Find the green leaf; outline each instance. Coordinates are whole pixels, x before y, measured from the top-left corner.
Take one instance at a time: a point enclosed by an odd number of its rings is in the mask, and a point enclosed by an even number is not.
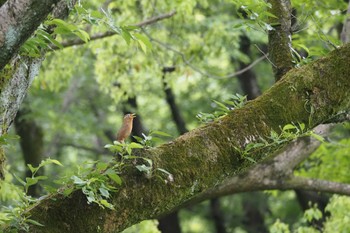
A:
[[[26,185],[26,182],[24,181],[14,173],[13,172],[13,176],[24,186]]]
[[[32,173],[36,172],[38,169],[37,167],[34,168],[31,164],[27,164],[27,165],[31,172]]]
[[[86,31],[79,29],[77,29],[79,30],[72,32],[76,35],[82,40],[86,43],[90,40],[90,36],[89,35]]]
[[[61,44],[48,33],[42,30],[38,30],[38,35],[42,36],[44,38],[49,42],[55,45],[59,48],[61,49],[64,47]]]
[[[110,195],[107,189],[101,187],[100,189],[99,187],[99,190],[102,196],[106,197],[107,198],[111,197],[110,196]]]
[[[220,108],[221,109],[225,112],[228,112],[229,111],[228,107],[224,104],[218,101],[214,100],[212,101],[217,104]]]
[[[120,176],[115,173],[109,173],[107,174],[109,178],[115,182],[116,184],[120,185],[122,184],[122,180],[121,180]]]
[[[140,137],[136,136],[131,136],[139,142],[142,142],[144,140]]]
[[[152,136],[154,134],[167,137],[173,137],[171,135],[161,131],[152,131],[151,134]]]
[[[282,130],[285,131],[293,129],[297,129],[295,128],[297,127],[291,124],[288,124],[284,126]]]
[[[31,186],[37,183],[38,181],[38,180],[35,176],[35,178],[26,177],[26,187],[27,187]]]
[[[128,155],[131,155],[132,149],[133,148],[127,147],[125,148]]]
[[[320,135],[317,134],[311,131],[310,136],[321,142],[324,142],[325,140],[325,138]]]
[[[114,210],[114,206],[106,200],[104,199],[100,201],[100,205],[101,204],[107,208],[112,209],[110,210]]]
[[[36,176],[35,178],[38,180],[45,180],[49,177],[45,176]]]
[[[114,146],[115,145],[109,144],[107,144],[103,147],[107,149],[108,149]]]
[[[122,29],[129,31],[131,31],[141,28],[139,26],[129,25],[125,25],[127,26],[122,26]]]
[[[128,30],[127,29],[126,31],[124,27],[121,27],[121,35],[128,45],[129,45],[132,38],[132,36]]]
[[[50,20],[52,21],[47,21],[46,24],[49,25],[55,25],[60,28],[64,29],[71,32],[75,30],[79,30],[78,29],[75,25],[71,24],[68,23],[60,19],[56,19],[58,18],[54,19]]]
[[[38,166],[41,167],[42,167],[49,164],[55,164],[60,166],[64,166],[57,160],[48,158],[48,159],[41,161],[40,165]]]
[[[158,168],[156,169],[168,175],[172,175],[172,174],[164,169],[160,168]]]
[[[151,168],[153,165],[153,161],[152,160],[147,158],[141,157],[141,158],[147,162],[150,166]]]
[[[96,164],[96,168],[100,171],[101,171],[105,170],[108,166],[108,164],[103,162],[99,162]]]
[[[152,167],[149,167],[144,164],[140,165],[137,165],[136,168],[141,172],[146,172],[146,173],[150,172],[151,168]]]
[[[252,162],[252,163],[256,163],[256,161],[252,158],[248,156],[245,156],[244,158]]]
[[[44,227],[44,225],[32,219],[26,219],[26,222],[30,223],[37,226],[41,226]]]
[[[129,144],[129,147],[133,149],[136,148],[143,148],[143,145],[142,145],[138,143],[133,142]]]
[[[135,32],[134,37],[138,39],[137,40],[142,50],[146,53],[147,51],[147,49],[152,49],[152,45],[149,39],[145,36],[141,34],[137,33],[136,34]]]
[[[72,181],[73,179],[74,184],[81,185],[85,185],[87,182],[74,175],[74,176],[71,177]]]
[[[74,188],[72,187],[70,188],[68,188],[64,189],[63,194],[65,196],[67,196],[71,194],[74,190]]]

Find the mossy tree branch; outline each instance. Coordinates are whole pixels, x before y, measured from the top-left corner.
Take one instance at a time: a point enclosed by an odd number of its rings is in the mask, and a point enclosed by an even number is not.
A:
[[[30,232],[95,232],[99,229],[103,232],[118,232],[144,219],[157,218],[164,215],[204,193],[223,183],[227,179],[241,174],[245,174],[255,167],[250,161],[242,157],[235,147],[243,148],[250,142],[259,142],[260,138],[268,138],[272,129],[280,133],[280,127],[292,122],[304,122],[307,128],[312,128],[328,120],[334,115],[350,108],[350,81],[348,77],[350,70],[350,44],[332,52],[327,56],[301,68],[292,70],[265,93],[256,99],[247,103],[245,107],[233,111],[225,117],[183,135],[171,142],[155,148],[140,151],[137,155],[153,159],[154,167],[165,169],[174,175],[174,181],[167,184],[162,180],[157,178],[147,179],[131,165],[121,173],[124,182],[122,186],[112,197],[111,202],[116,207],[115,211],[105,210],[95,205],[88,205],[85,197],[80,190],[74,191],[70,197],[54,194],[44,199],[28,211],[33,219],[45,225],[43,228],[33,227]],[[276,151],[281,149],[281,145],[277,145],[258,150],[249,155],[259,164],[276,155]],[[281,178],[291,176],[290,172],[281,170]],[[254,190],[248,187],[238,188],[242,191]],[[243,181],[247,177],[243,175],[238,178]],[[269,161],[264,165],[269,167]],[[292,179],[290,188],[295,188],[292,184]],[[274,188],[279,187],[277,182]]]

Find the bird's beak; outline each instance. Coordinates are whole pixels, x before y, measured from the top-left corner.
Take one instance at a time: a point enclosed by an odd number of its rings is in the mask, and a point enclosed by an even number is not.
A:
[[[134,119],[136,116],[136,114],[135,113],[131,113],[131,115]]]

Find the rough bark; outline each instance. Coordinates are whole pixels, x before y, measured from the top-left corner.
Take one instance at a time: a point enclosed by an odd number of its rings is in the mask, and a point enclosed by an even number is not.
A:
[[[22,44],[30,37],[33,32],[54,8],[55,4],[56,4],[61,0],[49,0],[45,1],[39,0],[8,0],[1,6],[0,11],[0,70],[4,68],[4,67],[16,53],[19,49]]]
[[[279,133],[281,126],[293,122],[305,122],[308,129],[329,120],[332,116],[350,110],[350,80],[347,76],[350,72],[350,44],[332,52],[327,56],[298,69],[289,72],[271,88],[255,100],[248,102],[243,108],[234,110],[226,116],[212,123],[191,131],[168,143],[155,148],[139,151],[138,155],[152,159],[155,167],[162,168],[173,174],[175,180],[167,184],[162,180],[157,178],[147,179],[131,166],[125,169],[121,174],[124,183],[113,196],[111,202],[117,207],[115,211],[101,209],[95,205],[88,205],[85,197],[80,190],[74,191],[68,198],[58,194],[53,194],[45,198],[27,212],[33,218],[46,226],[41,228],[35,227],[31,228],[30,232],[95,232],[100,229],[104,232],[117,232],[144,219],[161,217],[194,198],[213,189],[230,177],[246,174],[255,166],[248,160],[241,156],[235,147],[243,148],[250,142],[259,142],[260,138],[268,138],[272,129]],[[332,182],[304,179],[290,179],[283,183],[270,182],[259,174],[254,174],[261,179],[260,186],[252,186],[246,175],[242,175],[238,178],[246,181],[245,186],[237,186],[234,192],[278,188],[280,184],[285,188],[295,188],[310,185],[321,190],[328,190]],[[249,155],[259,164],[264,160],[261,169],[269,165],[269,159],[282,145],[273,145],[267,148],[255,151]],[[285,166],[290,165],[280,161]],[[278,170],[282,175],[284,170]],[[339,186],[335,185],[335,191]],[[289,156],[285,155],[286,161]]]
[[[270,17],[269,23],[274,29],[269,31],[268,35],[269,41],[268,47],[270,60],[272,61],[273,69],[276,81],[280,79],[285,73],[293,67],[292,64],[291,38],[291,5],[290,0],[268,0],[272,7],[268,11],[278,18]]]

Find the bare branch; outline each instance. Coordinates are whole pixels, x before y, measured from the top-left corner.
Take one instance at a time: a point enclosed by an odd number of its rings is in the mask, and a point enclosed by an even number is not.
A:
[[[285,181],[280,185],[278,185],[280,190],[281,189],[299,189],[311,191],[324,192],[337,194],[348,195],[350,196],[350,184],[341,183],[324,180],[323,180],[295,176],[294,176],[289,179]]]
[[[185,54],[165,43],[159,40],[152,37],[151,35],[144,31],[144,33],[148,36],[151,41],[155,42],[162,47],[163,47],[179,55],[184,63],[192,69],[202,75],[205,76],[212,78],[219,79],[224,79],[236,77],[238,75],[242,74],[247,71],[251,69],[260,62],[266,58],[267,58],[268,54],[265,54],[257,59],[256,60],[246,67],[238,71],[222,76],[220,76],[214,75],[202,70],[199,68],[195,66],[186,58]]]
[[[72,147],[78,149],[89,151],[93,153],[100,154],[107,154],[109,153],[105,150],[98,148],[89,147],[85,146],[79,145],[72,143],[64,142],[66,143],[60,143],[59,146]]]
[[[151,18],[139,23],[132,25],[135,26],[142,27],[153,24],[161,20],[172,17],[172,15],[173,17],[176,13],[175,9],[174,11],[172,11],[166,14],[161,15]]]
[[[169,18],[176,14],[176,12],[175,10],[168,13],[157,16],[146,20],[132,25],[133,26],[141,27],[141,28],[155,23],[161,20]],[[117,32],[113,31],[109,31],[102,33],[98,33],[90,36],[90,41],[96,40],[112,36],[117,34]],[[64,48],[71,47],[71,46],[84,44],[86,43],[82,40],[78,38],[74,40],[72,40],[66,41],[61,43]],[[52,46],[53,50],[59,50],[59,48],[55,46]]]

